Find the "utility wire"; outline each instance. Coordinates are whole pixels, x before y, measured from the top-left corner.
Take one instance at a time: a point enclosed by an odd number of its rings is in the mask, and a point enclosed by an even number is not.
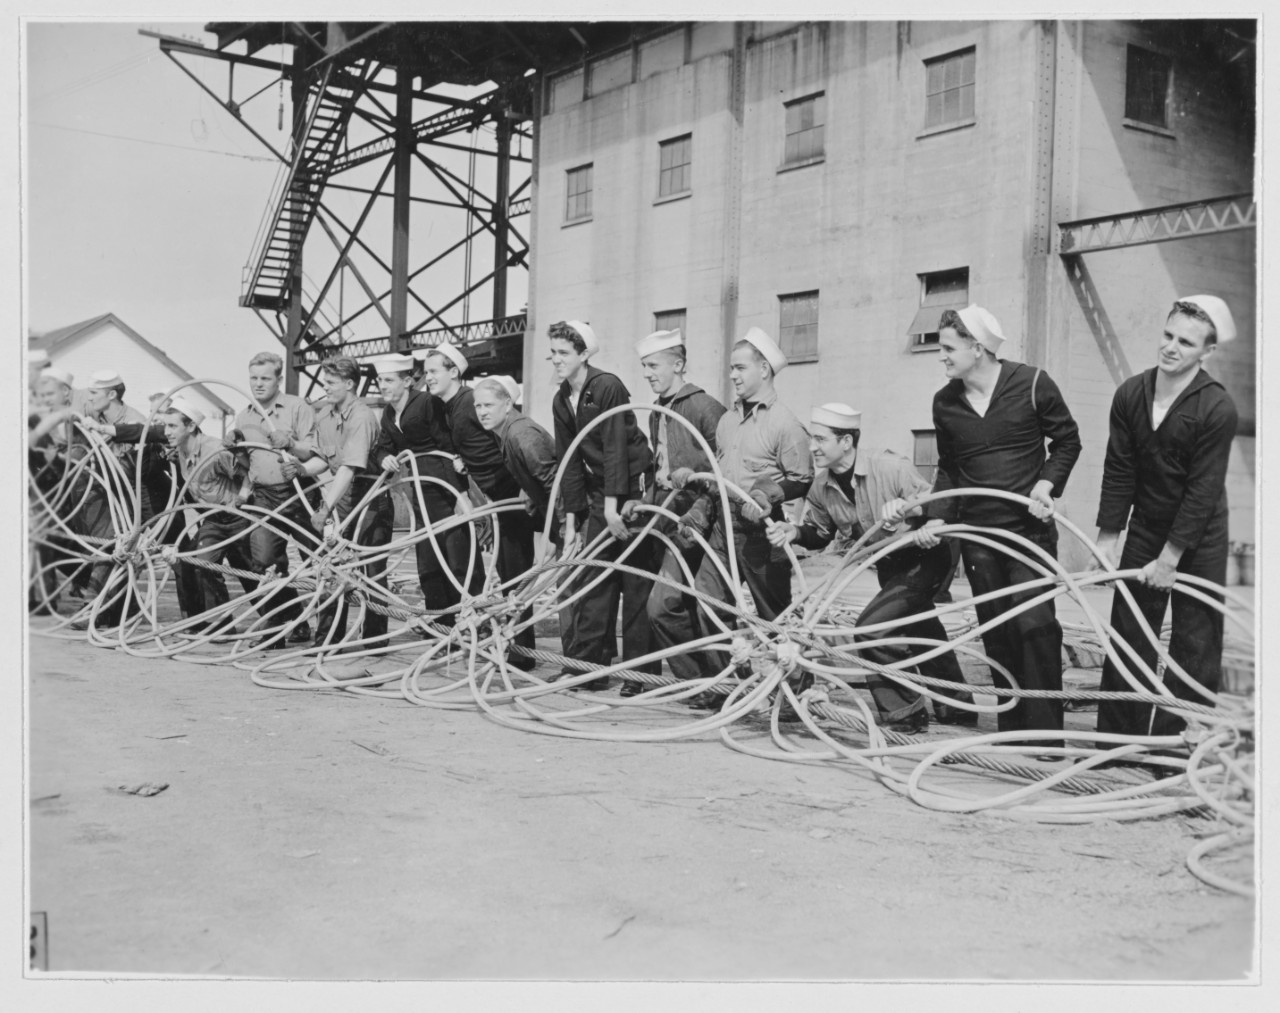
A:
[[[32,126],[78,133],[151,145],[225,156],[257,162],[275,163],[277,159],[261,156],[255,156],[222,150],[175,144],[103,132],[39,122],[32,122]]]
[[[32,106],[62,99],[90,87],[132,70],[137,69],[155,59],[158,54],[154,52],[141,53],[78,79],[78,80],[53,89],[31,99]]]

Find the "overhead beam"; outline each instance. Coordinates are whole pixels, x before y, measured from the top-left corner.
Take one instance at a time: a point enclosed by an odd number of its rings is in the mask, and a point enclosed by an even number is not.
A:
[[[1218,234],[1256,227],[1256,204],[1252,193],[1239,193],[1212,199],[1175,204],[1128,213],[1058,223],[1056,253],[1065,256],[1158,243],[1204,235]]]

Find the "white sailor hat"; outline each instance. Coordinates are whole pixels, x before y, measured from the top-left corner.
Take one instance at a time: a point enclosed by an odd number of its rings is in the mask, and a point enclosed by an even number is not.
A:
[[[581,336],[585,346],[585,355],[589,356],[599,351],[601,346],[593,328],[585,322],[574,320],[569,320],[564,322]]]
[[[958,311],[958,315],[966,328],[975,340],[994,355],[998,353],[1002,344],[1006,340],[999,323],[995,316],[985,309],[975,304],[970,305]]]
[[[1220,344],[1233,340],[1238,334],[1232,314],[1226,302],[1221,298],[1210,295],[1194,295],[1181,298],[1177,301],[1194,305],[1201,309],[1212,321],[1216,332],[1216,340]]]
[[[412,355],[392,354],[387,354],[371,359],[370,363],[378,375],[385,375],[412,371],[414,367],[414,361]]]
[[[124,384],[123,380],[117,371],[109,369],[94,372],[91,377],[90,389],[98,390],[112,388]]]
[[[74,377],[71,373],[64,369],[54,366],[48,366],[41,371],[40,379],[50,378],[64,384],[69,387],[73,386]]]
[[[46,349],[30,349],[28,352],[28,361],[29,365],[46,366],[50,361],[50,357]]]
[[[490,378],[501,384],[507,391],[513,404],[518,404],[522,402],[522,389],[520,384],[516,382],[514,378],[508,375],[499,375]]]
[[[655,352],[675,348],[684,344],[684,338],[682,332],[678,329],[656,331],[639,340],[636,344],[636,352],[641,359]]]
[[[740,340],[747,342],[757,349],[769,363],[775,375],[788,365],[788,359],[777,344],[768,334],[758,327],[751,327]]]
[[[177,393],[169,399],[166,411],[180,413],[187,417],[195,427],[199,427],[206,417],[204,413],[195,402],[183,393]]]
[[[463,352],[456,346],[448,342],[441,343],[428,351],[439,354],[455,365],[461,375],[465,374],[469,367],[469,363]]]
[[[810,416],[810,422],[834,429],[848,430],[853,429],[860,429],[860,421],[862,413],[843,403],[829,403],[812,408]]]

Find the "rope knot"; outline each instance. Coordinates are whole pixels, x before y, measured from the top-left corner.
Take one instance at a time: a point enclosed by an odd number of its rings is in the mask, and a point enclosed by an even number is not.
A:
[[[800,646],[791,640],[783,639],[776,643],[773,648],[773,654],[783,672],[789,674],[795,670],[801,656]]]

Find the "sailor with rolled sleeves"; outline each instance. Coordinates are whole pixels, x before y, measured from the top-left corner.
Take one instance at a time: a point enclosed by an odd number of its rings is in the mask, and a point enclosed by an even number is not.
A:
[[[235,420],[236,431],[246,442],[268,445],[275,449],[252,449],[247,452],[247,475],[253,506],[275,513],[282,522],[257,524],[249,533],[250,551],[255,569],[264,572],[272,566],[281,577],[289,572],[288,538],[293,537],[309,553],[315,546],[310,534],[309,511],[305,500],[297,494],[294,480],[304,471],[290,451],[295,443],[314,441],[315,413],[306,400],[282,390],[283,358],[272,352],[260,352],[249,360],[249,388],[254,401],[239,412]],[[277,592],[259,604],[259,612],[269,614],[278,606],[289,603],[272,621],[294,623],[290,634],[270,645],[278,649],[308,641],[311,628],[301,620],[301,607],[295,603],[298,592],[285,584]]]
[[[319,489],[321,504],[311,517],[311,527],[318,533],[323,532],[328,520],[337,512],[346,517],[362,502],[376,483],[379,473],[379,423],[372,409],[356,392],[361,373],[360,364],[346,356],[329,359],[320,368],[327,399],[317,408],[314,444],[296,440],[292,447],[309,474],[316,475],[328,469],[334,478]],[[389,494],[384,488],[361,509],[361,520],[344,528],[343,535],[362,547],[376,548],[391,542],[394,513]],[[333,643],[345,635],[347,619],[346,596],[336,609],[332,605],[320,616],[314,637],[317,644]],[[360,649],[380,646],[387,641],[388,617],[369,608],[365,614],[361,635],[371,642],[360,645]],[[364,565],[365,574],[371,581],[386,587],[386,558]]]
[[[733,347],[730,357],[730,378],[736,397],[733,407],[720,416],[716,434],[717,462],[724,478],[738,486],[751,498],[745,503],[730,494],[730,511],[733,529],[732,548],[739,570],[761,617],[771,621],[791,603],[791,568],[784,550],[769,543],[765,521],[783,521],[782,503],[806,496],[814,478],[807,431],[791,411],[778,399],[774,378],[789,362],[776,343],[762,330],[753,326]],[[725,603],[734,597],[710,556],[703,560],[695,578],[695,590]],[[728,570],[729,534],[725,516],[719,514],[712,530],[710,546]],[[719,709],[725,698],[710,692],[698,694],[687,702],[693,707]],[[722,655],[698,656],[700,676],[715,675],[723,666]],[[700,617],[702,636],[714,632],[710,624]]]
[[[1055,498],[1060,497],[1081,450],[1078,428],[1055,382],[1040,368],[997,358],[1005,339],[997,319],[977,304],[960,310],[945,310],[939,322],[941,357],[949,382],[934,395],[932,411],[938,450],[938,466],[933,492],[975,487],[1020,494],[1032,500],[1029,507],[1002,498],[977,495],[943,498],[924,505],[927,522],[914,533],[917,546],[930,549],[939,542],[935,527],[954,521],[993,529],[982,535],[991,545],[963,539],[961,552],[973,595],[984,596],[1041,577],[1041,572],[1003,552],[1028,552],[1004,532],[1020,535],[1056,559],[1058,533],[1052,517]],[[1052,599],[1018,612],[1019,606],[1043,593],[1042,587],[997,597],[975,605],[980,622],[993,624],[983,636],[984,647],[991,660],[1011,673],[1022,689],[1060,691],[1062,687],[1062,634]],[[999,730],[1062,730],[1062,700],[1023,698],[1015,707],[998,715]],[[1003,680],[993,668],[997,686]]]
[[[1164,324],[1156,366],[1122,382],[1113,398],[1098,518],[1100,551],[1111,560],[1125,525],[1129,528],[1118,568],[1142,570],[1137,579],[1125,582],[1147,626],[1158,636],[1177,576],[1191,575],[1224,585],[1228,543],[1228,508],[1225,483],[1231,445],[1237,426],[1237,410],[1228,392],[1205,368],[1218,347],[1236,337],[1236,326],[1226,301],[1211,295],[1195,295],[1175,301]],[[1221,679],[1223,615],[1220,609],[1180,592],[1173,594],[1169,657],[1209,692],[1217,692]],[[1097,730],[1132,735],[1171,735],[1181,733],[1184,718],[1147,703],[1103,700],[1099,705]],[[1157,669],[1157,651],[1119,591],[1113,599],[1111,623],[1117,637],[1127,643],[1152,672]],[[1109,655],[1099,688],[1108,692],[1133,690]],[[1164,683],[1178,699],[1209,702],[1175,673],[1165,672]],[[1126,652],[1119,651],[1127,669],[1145,684]]]
[[[795,542],[810,550],[823,549],[834,540],[843,552],[869,533],[868,546],[893,538],[893,528],[880,525],[882,516],[898,517],[905,509],[903,501],[927,492],[930,487],[908,458],[887,449],[860,448],[862,413],[841,402],[813,408],[810,416],[811,448],[818,471],[807,496],[802,524],[781,522],[770,525],[768,538],[775,547]],[[873,626],[932,611],[934,596],[951,569],[950,548],[941,543],[927,550],[909,544],[883,556],[875,566],[880,588],[857,619],[857,626]],[[928,726],[928,714],[921,694],[879,674],[869,673],[866,680],[881,721],[894,731],[915,734]],[[892,636],[913,637],[945,642],[948,636],[939,618],[933,617],[885,631],[859,636],[864,641]],[[919,674],[963,685],[964,678],[954,652],[947,651],[919,665]],[[930,648],[909,644],[868,647],[858,652],[875,664],[897,665]],[[934,710],[940,722],[975,725],[977,713],[937,703]]]
[[[551,359],[557,377],[562,381],[552,402],[557,456],[565,461],[561,493],[566,514],[566,552],[591,544],[606,529],[613,537],[596,558],[608,561],[616,560],[633,536],[620,512],[627,500],[641,500],[652,477],[652,453],[632,411],[618,412],[592,428],[571,455],[568,449],[575,439],[597,417],[630,401],[628,390],[618,377],[589,365],[588,359],[601,348],[593,329],[584,322],[572,320],[553,323],[549,329]],[[646,609],[651,579],[608,570],[603,581],[576,603],[576,614],[570,629],[561,630],[567,657],[600,664],[611,664],[614,654],[619,598],[623,607],[623,659],[630,660],[650,652],[650,636]],[[647,538],[626,557],[629,566],[652,571],[652,547]],[[567,593],[599,579],[601,570],[588,566]],[[604,689],[609,681],[605,677],[587,683],[583,688]]]
[[[654,528],[672,539],[679,553],[662,544],[658,574],[678,585],[688,584],[687,574],[697,574],[704,553],[700,544],[688,533],[694,531],[705,537],[709,533],[717,504],[708,488],[686,485],[676,491],[672,477],[710,471],[710,459],[689,428],[661,412],[649,413],[649,435],[655,461],[654,480],[645,502],[662,506],[674,492],[666,508],[680,517],[679,524],[664,518]],[[683,333],[679,329],[654,332],[636,344],[644,376],[657,398],[656,404],[677,413],[701,435],[714,454],[717,425],[726,408],[697,385],[686,380],[687,350]],[[647,611],[656,648],[668,648],[695,640],[696,600],[671,584],[656,579],[649,594]],[[698,677],[698,664],[688,653],[676,651],[666,659],[673,675],[684,680]],[[623,687],[621,696],[636,695],[644,686],[634,680]],[[647,521],[649,516],[638,512],[637,521]]]

